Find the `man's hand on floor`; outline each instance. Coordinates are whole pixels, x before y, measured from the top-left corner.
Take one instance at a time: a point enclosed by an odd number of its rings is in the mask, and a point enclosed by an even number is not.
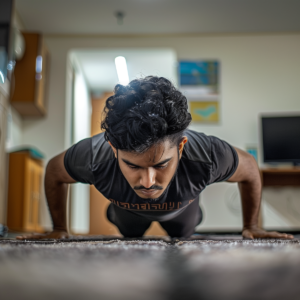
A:
[[[244,239],[255,239],[259,238],[263,239],[267,238],[280,239],[293,239],[294,237],[294,236],[289,234],[276,232],[276,231],[269,232],[257,227],[253,227],[249,228],[244,228],[242,232],[242,235]]]
[[[54,231],[44,234],[31,234],[27,235],[17,236],[16,239],[23,240],[32,240],[49,239],[67,239],[69,236],[67,232],[65,231],[58,230],[54,230]]]

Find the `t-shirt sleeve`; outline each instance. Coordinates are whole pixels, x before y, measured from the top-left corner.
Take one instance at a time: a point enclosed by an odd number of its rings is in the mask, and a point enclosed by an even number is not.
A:
[[[91,142],[91,138],[87,138],[78,142],[68,149],[65,155],[64,160],[64,164],[65,168],[70,176],[75,180],[82,183],[93,184],[94,178],[93,174],[91,170],[92,154]]]
[[[228,180],[235,172],[238,166],[239,161],[237,152],[233,147],[226,142],[220,139],[210,135],[211,143],[211,152],[212,166],[210,179],[208,185],[215,182],[219,182]]]

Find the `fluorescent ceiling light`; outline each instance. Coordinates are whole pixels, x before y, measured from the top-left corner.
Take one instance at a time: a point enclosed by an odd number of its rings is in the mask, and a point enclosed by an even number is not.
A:
[[[0,70],[0,77],[2,81],[3,84],[4,82],[4,76],[2,72]]]
[[[42,60],[43,62],[42,56],[37,56],[36,59],[36,73],[41,73],[42,71]]]
[[[115,63],[117,71],[118,77],[120,84],[124,85],[128,85],[129,81],[129,79],[127,67],[126,61],[125,57],[121,56],[119,56],[115,58]]]

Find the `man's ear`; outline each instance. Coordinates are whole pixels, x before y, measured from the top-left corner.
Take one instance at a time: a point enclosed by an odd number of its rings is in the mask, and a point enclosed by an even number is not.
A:
[[[183,150],[185,144],[187,143],[188,139],[186,136],[183,136],[181,141],[178,147],[179,151],[179,158],[181,158]]]
[[[108,141],[108,142],[112,149],[114,153],[116,158],[117,158],[117,152],[116,148],[112,145],[110,141]]]

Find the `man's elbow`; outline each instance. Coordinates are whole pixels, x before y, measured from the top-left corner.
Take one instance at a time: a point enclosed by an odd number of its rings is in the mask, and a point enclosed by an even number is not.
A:
[[[48,178],[58,183],[75,183],[76,181],[70,176],[65,168],[64,163],[64,158],[65,152],[64,152],[49,160],[49,161],[46,168],[46,180]]]
[[[242,149],[235,148],[237,152],[239,159],[239,163],[236,171],[233,175],[228,181],[231,182],[247,183],[252,182],[256,182],[260,181],[260,175],[257,163],[254,157],[250,154],[245,151],[241,150]]]
[[[256,184],[259,183],[261,181],[260,174],[257,162],[253,155],[249,154],[250,153],[245,152],[245,156],[246,163],[245,161],[246,168],[245,177],[243,181],[241,182],[256,183]]]

